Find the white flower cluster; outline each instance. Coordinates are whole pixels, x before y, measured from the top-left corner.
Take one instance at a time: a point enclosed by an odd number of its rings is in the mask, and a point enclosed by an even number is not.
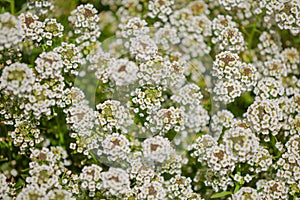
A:
[[[178,45],[180,41],[180,38],[178,37],[177,30],[174,26],[173,28],[170,24],[168,24],[163,27],[160,28],[155,34],[154,39],[159,48],[164,50],[166,51],[170,51],[173,47]]]
[[[219,2],[223,7],[224,5],[225,9],[229,10],[233,7],[239,6],[239,4],[243,1],[241,0],[219,0]]]
[[[259,40],[260,42],[258,45],[259,53],[263,56],[265,56],[271,58],[279,52],[280,52],[282,47],[281,46],[279,35],[274,31],[271,30],[270,32],[265,31],[259,36]],[[267,69],[266,71],[268,71]]]
[[[123,134],[124,133],[128,133],[127,127],[131,125],[133,122],[131,118],[131,115],[128,109],[121,104],[121,102],[114,100],[108,100],[96,106],[98,113],[97,111],[98,122],[104,131],[111,131],[115,129],[117,130],[121,130]]]
[[[200,101],[203,97],[203,95],[202,95],[199,87],[195,84],[188,84],[179,89],[178,94],[175,94],[170,98],[174,101],[178,103],[180,103],[180,105],[186,106],[190,106],[192,110],[195,107],[200,105],[201,103],[201,101]]]
[[[23,31],[21,27],[21,22],[14,16],[7,12],[3,14],[0,14],[0,51],[2,51],[5,49],[13,48],[17,48],[17,45],[22,41],[23,37]]]
[[[233,182],[233,180],[229,178],[229,174],[232,173],[235,167],[235,162],[233,157],[225,152],[225,147],[222,145],[219,146],[217,145],[210,148],[208,148],[206,153],[204,157],[203,158],[203,163],[207,168],[207,172],[205,173],[206,179],[204,183],[206,186],[210,186],[216,191],[223,190],[227,190],[227,187],[232,186]]]
[[[32,40],[37,42],[41,42],[42,38],[43,28],[43,22],[41,21],[39,21],[39,17],[36,15],[30,12],[26,12],[28,13],[22,13],[19,15],[19,19],[22,23],[22,25],[21,25],[24,32],[25,38],[29,39],[27,40]]]
[[[97,11],[93,6],[92,4],[87,4],[85,5],[81,5],[71,12],[71,16],[68,18],[71,23],[74,27],[74,32],[76,35],[80,35],[80,36],[76,38],[76,43],[79,44],[83,43],[84,41],[88,41],[95,42],[100,35],[99,25],[97,24],[99,21],[99,16],[97,15]]]
[[[171,154],[172,154],[173,150],[169,141],[169,140],[163,137],[159,136],[154,136],[156,137],[152,137],[145,140],[142,145],[144,155],[146,159],[150,159],[151,161],[163,163],[165,161],[169,159]]]
[[[44,52],[39,55],[39,58],[36,59],[35,64],[36,64],[35,68],[38,74],[38,78],[43,79],[58,79],[58,81],[62,81],[63,79],[61,72],[62,73],[63,66],[63,62],[61,58],[60,54],[59,54],[55,52]]]
[[[34,147],[37,144],[41,143],[43,140],[43,139],[40,135],[40,131],[34,124],[30,124],[26,121],[25,120],[23,121],[16,122],[14,131],[11,132],[10,135],[13,140],[14,145],[16,146],[20,146],[20,149],[21,153],[24,153],[26,149],[30,147]]]
[[[74,200],[73,192],[63,189],[61,183],[66,183],[68,178],[67,176],[71,174],[71,171],[68,171],[65,167],[70,163],[66,162],[67,154],[63,148],[59,146],[56,147],[52,146],[51,149],[45,147],[41,150],[37,149],[32,149],[32,152],[30,156],[31,161],[29,164],[29,175],[26,179],[26,185],[22,191],[17,195],[17,199],[21,199],[44,198],[49,199],[54,198],[61,198],[65,199]],[[60,176],[65,172],[65,178]]]
[[[246,198],[255,199],[259,199],[261,198],[258,193],[257,190],[250,187],[242,187],[238,192],[232,195],[232,200],[241,200]]]
[[[256,68],[252,64],[248,64],[240,61],[240,59],[238,55],[229,51],[225,51],[217,54],[213,66],[212,71],[212,75],[217,78],[213,91],[217,95],[213,98],[218,101],[223,101],[224,103],[228,103],[233,102],[235,98],[239,97],[243,92],[250,91],[256,83],[257,79],[257,75]]]
[[[218,144],[217,143],[217,142],[212,136],[208,135],[205,135],[198,137],[195,141],[190,147],[189,145],[189,150],[192,150],[191,156],[194,157],[198,157],[198,161],[200,162],[204,159],[204,155],[206,152],[207,148],[210,148]]]
[[[276,136],[281,128],[282,126],[281,121],[283,117],[282,112],[282,111],[279,107],[278,103],[274,100],[264,99],[266,100],[258,100],[254,101],[254,103],[250,105],[247,111],[247,119],[251,125],[253,129],[257,134],[259,136],[266,137],[264,138],[267,142],[270,138],[267,136]]]
[[[0,82],[0,89],[5,91],[7,93],[11,93],[20,97],[31,92],[32,90],[33,85],[35,82],[35,76],[34,71],[25,64],[23,63],[14,63],[8,67],[5,68],[2,72]]]
[[[263,189],[264,192],[259,192],[259,196],[262,198],[273,199],[287,199],[288,192],[288,188],[283,181],[265,180],[260,180],[257,184],[257,188],[258,190]]]
[[[70,44],[62,42],[61,46],[55,48],[54,51],[55,52],[59,54],[60,54],[64,67],[63,72],[65,73],[70,71],[71,73],[77,75],[78,71],[77,70],[79,67],[81,63],[81,56],[82,56],[77,47],[73,44],[72,43]]]
[[[30,10],[34,13],[39,16],[44,16],[46,15],[54,9],[54,6],[52,2],[51,1],[39,0],[34,1],[30,0],[31,1],[28,1],[27,5],[29,10]]]
[[[150,182],[144,182],[143,185],[135,189],[139,191],[139,192],[137,195],[137,199],[148,199],[146,200],[156,199],[161,200],[166,199],[166,191],[161,182],[163,180],[154,180]]]
[[[191,184],[192,182],[193,181],[189,178],[183,177],[185,176],[176,175],[175,177],[171,178],[168,185],[168,194],[169,192],[168,198],[172,199],[176,198],[174,199],[186,200],[191,199],[200,200],[202,199],[199,194],[193,192]]]
[[[63,36],[62,32],[64,29],[64,28],[61,24],[57,22],[55,18],[46,18],[44,22],[43,23],[43,28],[44,30],[42,34],[42,37],[46,39],[46,45],[51,46],[53,45],[53,41],[51,40],[55,37],[57,37],[61,38]]]
[[[177,108],[173,107],[171,107],[167,109],[163,108],[159,110],[158,110],[156,114],[153,114],[147,117],[147,119],[149,123],[144,123],[145,126],[150,128],[151,133],[152,132],[161,132],[161,134],[165,133],[171,130],[172,128],[176,132],[178,132],[183,129],[184,122],[182,109]]]
[[[162,87],[158,86],[158,87],[147,86],[149,87],[138,88],[134,91],[131,93],[132,99],[132,103],[138,107],[134,109],[134,112],[139,114],[140,118],[145,116],[144,111],[148,114],[150,114],[154,113],[161,108],[163,101],[164,103],[164,99],[162,96]]]
[[[183,8],[179,10],[174,11],[174,12],[170,17],[170,25],[176,28],[177,33],[177,37],[179,37],[180,41],[177,45],[173,46],[176,47],[169,50],[177,49],[178,46],[180,50],[187,58],[194,58],[199,56],[203,56],[210,52],[211,48],[206,44],[205,37],[211,36],[211,22],[206,15],[202,13],[199,16],[196,12],[194,16],[192,9],[192,6],[188,8]]]
[[[276,176],[278,179],[283,180],[288,184],[291,189],[289,192],[293,195],[299,190],[300,186],[299,182],[300,178],[300,172],[299,161],[300,153],[299,155],[300,143],[300,139],[299,135],[294,135],[296,136],[291,137],[285,145],[285,146],[287,150],[286,152],[282,154],[278,161],[277,160],[276,167],[278,168]]]
[[[209,120],[209,116],[207,110],[204,109],[201,104],[201,100],[203,97],[199,87],[195,84],[190,83],[192,84],[187,84],[182,87],[177,90],[179,91],[174,91],[174,95],[169,98],[183,107],[183,115],[184,123],[183,123],[186,127],[187,131],[191,132],[191,133],[195,132],[199,132],[202,129],[208,124]]]
[[[129,59],[118,59],[111,61],[111,66],[108,66],[107,72],[110,78],[115,82],[117,86],[125,86],[135,82],[138,78],[137,77],[137,73],[139,69],[137,65],[133,62],[128,60]]]
[[[120,32],[116,32],[123,38],[126,38],[135,37],[139,35],[144,35],[148,33],[149,33],[150,30],[148,26],[147,22],[139,17],[133,17],[128,19],[119,25],[120,30],[121,28]]]
[[[88,190],[89,191],[89,195],[87,196],[91,197],[95,196],[95,193],[97,189],[101,189],[102,185],[101,184],[101,176],[102,168],[97,165],[93,164],[90,166],[84,166],[84,169],[83,167],[82,171],[79,176],[79,179],[81,183],[80,187],[84,190]]]
[[[103,182],[103,188],[107,189],[112,195],[123,194],[127,193],[130,189],[130,182],[128,173],[122,169],[118,168],[114,168],[110,167],[108,172],[104,172],[101,174],[101,178]]]
[[[273,164],[272,157],[267,149],[261,148],[259,148],[257,152],[255,154],[252,159],[248,160],[250,161],[248,162],[251,167],[249,168],[250,172],[258,173],[263,172],[265,172],[269,170],[269,169],[272,165]]]
[[[245,162],[253,157],[258,150],[260,146],[259,145],[259,140],[249,128],[237,127],[233,127],[226,131],[225,132],[223,136],[223,142],[225,146],[226,151],[229,155],[233,155],[239,162]]]
[[[158,17],[160,19],[164,22],[165,22],[168,20],[168,16],[172,13],[172,6],[174,5],[174,1],[172,0],[150,0],[148,6],[148,8],[150,12],[148,12],[148,16],[149,16],[152,18]]]
[[[125,47],[129,49],[129,52],[131,56],[140,61],[148,61],[150,60],[157,54],[158,48],[153,39],[148,35],[138,35],[138,36],[131,38],[130,38],[129,42],[125,43]]]
[[[281,82],[271,77],[265,77],[259,81],[253,91],[255,95],[256,94],[257,95],[256,98],[267,99],[278,98],[284,95],[284,87],[283,87]]]
[[[89,1],[85,3],[61,1],[31,0],[25,6],[13,1],[1,3],[0,30],[0,199],[79,199],[156,200],[248,199],[300,199],[300,89],[299,18],[299,0],[217,0],[157,0],[143,1],[135,0]],[[58,10],[53,5],[62,5]]]
[[[299,15],[300,11],[300,5],[298,0],[293,0],[289,1],[270,1],[266,7],[267,7],[270,14],[275,13],[275,20],[277,24],[280,29],[290,30],[292,34],[297,35],[300,31],[299,27],[300,25],[300,19]]]
[[[242,20],[244,20],[243,23],[250,23],[246,20],[254,16],[258,15],[262,13],[266,6],[267,2],[266,0],[258,1],[260,2],[255,1],[243,0],[219,0],[219,4],[229,11],[229,12],[232,11],[236,12],[237,16],[236,17]]]
[[[0,177],[0,198],[9,200],[12,199],[9,195],[11,189],[8,183],[7,182],[7,177],[3,174],[1,172]]]
[[[21,19],[22,25],[22,29],[25,33],[25,35],[24,35],[27,39],[28,41],[33,40],[39,43],[43,40],[44,41],[46,45],[51,46],[53,45],[53,40],[56,38],[61,38],[63,35],[62,31],[63,33],[64,28],[62,24],[58,23],[55,18],[47,18],[43,21],[39,21],[39,17],[37,15],[30,13],[32,12],[29,12],[25,13],[21,13],[19,16],[20,21]]]
[[[139,70],[137,74],[138,80],[139,78],[138,83],[143,86],[144,85],[157,85],[155,84],[161,85],[165,87],[171,86],[176,87],[180,86],[184,80],[185,79],[183,75],[184,70],[184,66],[183,63],[176,61],[164,60],[164,58],[158,55],[151,60],[144,62],[142,62],[139,66]]]
[[[216,137],[220,136],[223,132],[223,130],[230,128],[232,123],[233,123],[234,116],[230,111],[226,110],[222,110],[220,111],[219,111],[211,117],[211,121],[210,123],[211,129],[214,134]]]
[[[262,72],[264,76],[271,76],[276,78],[279,79],[284,76],[287,76],[288,69],[287,71],[286,66],[280,59],[273,59],[271,60],[266,60],[268,61],[264,62]]]
[[[242,34],[237,27],[237,25],[232,19],[230,16],[218,15],[217,17],[213,19],[212,24],[212,33],[213,31],[212,43],[216,44],[218,49],[218,51],[222,51],[227,50],[234,52],[240,52],[244,50],[244,38]]]
[[[244,39],[242,34],[237,28],[233,27],[225,27],[221,32],[219,36],[214,41],[213,39],[213,43],[219,44],[218,48],[221,50],[228,50],[234,52],[238,52],[243,51],[244,47]]]
[[[129,154],[131,150],[130,149],[130,144],[128,140],[125,136],[126,135],[121,135],[117,133],[112,133],[112,134],[107,136],[102,142],[102,145],[103,149],[101,153],[105,155],[106,155],[107,159],[112,161],[116,161],[118,159],[123,159],[123,160],[127,158],[127,154]],[[99,149],[97,153],[99,156]]]
[[[67,114],[66,122],[71,125],[71,128],[74,132],[75,133],[73,137],[75,138],[78,134],[79,137],[88,136],[90,135],[95,123],[96,118],[96,114],[94,110],[90,108],[86,101],[82,101],[78,103],[65,110],[65,111],[68,115]]]

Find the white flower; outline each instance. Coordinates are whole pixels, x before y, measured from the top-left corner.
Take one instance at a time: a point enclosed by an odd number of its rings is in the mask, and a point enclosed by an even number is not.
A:
[[[143,150],[143,154],[145,158],[150,159],[150,160],[162,163],[170,158],[170,156],[173,152],[174,151],[168,139],[164,138],[160,136],[154,136],[156,137],[152,137],[145,140],[142,145]]]

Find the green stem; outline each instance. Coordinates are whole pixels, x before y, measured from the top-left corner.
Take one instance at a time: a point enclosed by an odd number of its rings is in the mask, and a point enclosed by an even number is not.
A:
[[[253,27],[249,37],[248,44],[248,51],[251,49],[254,36],[255,36],[255,32],[257,31],[257,25],[260,20],[262,16],[263,15],[259,15],[256,20],[254,24],[253,23]]]
[[[59,132],[59,139],[60,145],[64,145],[64,138],[63,133]]]
[[[90,153],[91,156],[95,163],[98,163],[98,161],[93,153]]]
[[[15,14],[15,1],[14,0],[10,0],[10,6],[11,14],[15,15],[13,14]]]

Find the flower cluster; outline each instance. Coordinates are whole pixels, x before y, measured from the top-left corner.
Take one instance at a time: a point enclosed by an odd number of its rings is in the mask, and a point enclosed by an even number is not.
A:
[[[7,177],[3,174],[1,172],[0,177],[0,187],[1,185],[0,189],[1,187],[0,192],[0,197],[3,199],[8,199],[8,200],[12,199],[10,195],[11,191],[12,193],[11,189],[12,189],[10,184],[8,184],[7,179]]]
[[[234,27],[227,26],[222,30],[217,38],[216,38],[211,42],[219,44],[219,47],[218,47],[221,51],[224,50],[228,50],[234,52],[236,52],[243,51],[244,45],[244,39],[241,32],[236,28]]]
[[[31,149],[29,168],[29,175],[26,179],[26,185],[18,195],[16,199],[23,199],[40,198],[45,197],[49,199],[54,198],[58,198],[60,197],[66,199],[75,199],[73,194],[69,191],[64,189],[61,184],[67,184],[71,171],[68,171],[66,167],[64,167],[70,164],[67,160],[67,153],[62,147],[58,146],[56,147],[52,146],[50,149],[45,147],[42,149]],[[66,176],[62,176],[63,173]]]
[[[202,199],[199,194],[193,192],[191,184],[192,182],[193,181],[189,178],[188,178],[178,175],[176,175],[176,176],[170,179],[169,184],[168,191],[169,193],[168,198],[177,199],[175,198],[182,199],[191,199],[200,200]]]
[[[152,137],[145,140],[142,145],[143,151],[145,158],[146,158],[153,161],[163,163],[164,161],[169,159],[170,155],[172,152],[173,151],[169,141],[166,139],[160,136],[155,136],[157,137]]]
[[[95,43],[96,39],[100,36],[99,26],[98,28],[97,22],[99,21],[99,17],[97,15],[97,10],[90,4],[86,4],[88,5],[82,5],[77,7],[76,10],[72,11],[71,15],[69,18],[69,20],[74,27],[74,34],[77,34],[82,36],[76,38],[76,43],[80,44],[86,40],[90,40]]]
[[[163,21],[164,22],[166,22],[168,19],[168,14],[169,16],[172,12],[172,6],[174,5],[174,1],[172,0],[150,0],[149,3],[148,8],[150,12],[147,14],[152,18],[153,18],[157,17]]]
[[[268,77],[261,79],[257,84],[253,91],[258,98],[265,99],[279,98],[279,97],[283,96],[284,92],[284,88],[281,83],[281,82],[271,77]]]
[[[282,125],[281,126],[282,115],[282,111],[279,107],[277,102],[274,100],[265,99],[267,100],[257,100],[248,108],[247,113],[247,119],[257,134],[257,135],[264,136],[266,141],[270,139],[268,136],[276,136],[278,133]]]
[[[82,56],[78,49],[75,45],[71,43],[72,44],[64,43],[64,41],[61,45],[61,46],[55,48],[54,51],[61,56],[62,63],[64,66],[63,72],[66,73],[70,71],[71,73],[76,75],[78,74],[77,67],[78,69],[81,63],[81,56]]]
[[[0,41],[0,52],[1,52],[5,49],[13,48],[17,48],[17,45],[22,41],[23,37],[23,32],[21,26],[21,22],[14,16],[9,13],[5,13],[0,15],[0,36],[1,34]]]
[[[37,144],[41,143],[43,140],[43,139],[40,135],[40,130],[33,124],[28,124],[28,122],[26,121],[18,121],[20,122],[16,122],[14,131],[13,131],[10,133],[9,133],[12,139],[15,146],[20,146],[20,151],[24,153],[27,148],[29,147],[33,147]]]
[[[117,35],[123,38],[135,37],[139,35],[144,35],[148,33],[150,31],[148,25],[146,21],[138,17],[133,17],[128,19],[119,25],[120,32],[116,34],[119,34]]]
[[[22,6],[22,1],[9,0],[1,2],[0,23],[0,199],[68,199],[166,200],[243,199],[300,199],[300,47],[299,42],[300,14],[299,0],[188,0],[140,0],[62,1],[30,0]]]
[[[129,154],[131,152],[128,139],[123,135],[121,135],[117,133],[113,133],[105,138],[102,143],[103,151],[102,149],[101,154],[105,154],[108,160],[114,161],[118,159],[126,159],[128,153]],[[98,155],[100,154],[99,149],[97,153]]]
[[[5,91],[5,92],[9,94],[11,93],[15,95],[17,95],[21,97],[25,93],[29,94],[32,90],[33,85],[35,81],[35,76],[34,71],[25,64],[23,63],[13,63],[10,67],[5,68],[2,72],[0,85],[0,89]]]
[[[110,194],[115,195],[120,194],[124,194],[128,192],[130,187],[130,182],[128,173],[122,169],[118,168],[113,168],[111,167],[108,172],[104,172],[101,174],[101,178],[103,181],[103,188],[107,189],[108,190]]]
[[[226,150],[226,151],[229,155],[233,155],[239,162],[244,162],[252,157],[258,151],[259,147],[259,140],[252,132],[249,128],[236,127],[235,129],[234,127],[224,132],[223,140]]]
[[[108,100],[96,106],[98,110],[98,114],[97,112],[99,124],[101,125],[104,131],[112,131],[113,129],[120,130],[124,133],[128,132],[126,128],[128,126],[132,123],[131,115],[129,111],[126,107],[122,106],[121,102],[114,100]]]
[[[293,0],[291,1],[282,1],[284,2],[278,1],[271,1],[267,6],[269,14],[270,13],[275,13],[275,20],[279,28],[282,29],[290,30],[292,34],[297,35],[299,32],[299,22],[300,24],[299,17],[299,12],[300,6],[298,1],[297,0]]]
[[[28,1],[27,5],[29,10],[36,14],[36,15],[40,16],[44,16],[46,15],[54,9],[54,6],[52,2],[50,1],[39,0],[35,1],[31,0],[29,1]]]
[[[257,183],[257,186],[258,190],[263,189],[264,192],[259,193],[260,197],[262,198],[281,199],[286,199],[288,194],[288,188],[289,187],[285,186],[284,182],[280,181],[268,180],[270,181],[265,180],[261,180],[261,181]]]
[[[242,188],[236,193],[232,195],[232,200],[238,200],[247,198],[254,199],[259,199],[261,198],[258,193],[257,190],[254,189],[250,187],[244,187]]]
[[[43,29],[43,25],[42,21],[39,21],[39,17],[36,15],[30,12],[26,12],[28,13],[22,13],[19,15],[19,19],[22,23],[21,27],[24,32],[25,37],[26,39],[38,42],[41,42],[42,38]]]
[[[175,132],[179,132],[183,127],[183,121],[184,123],[183,116],[183,112],[181,109],[173,107],[169,107],[171,108],[164,108],[157,111],[157,113],[152,115],[148,116],[148,121],[150,122],[144,125],[149,127],[152,132],[156,132],[158,131],[162,133],[164,133],[169,131],[173,128]]]
[[[121,86],[126,85],[133,83],[137,80],[137,76],[138,68],[135,63],[126,59],[117,59],[119,60],[112,61],[110,66],[108,68],[108,72],[107,72],[111,78],[116,84],[117,86]]]
[[[222,134],[223,130],[230,128],[233,122],[234,116],[230,111],[226,110],[223,110],[219,111],[211,117],[211,124],[210,122],[211,129],[215,136],[216,137],[220,136]]]
[[[88,190],[89,192],[88,196],[92,197],[95,196],[96,189],[101,189],[101,176],[102,168],[97,165],[93,164],[90,166],[85,166],[82,170],[78,178],[80,181],[80,188],[82,188],[84,190]]]
[[[229,51],[225,51],[217,54],[213,66],[212,71],[212,75],[216,77],[215,86],[213,90],[216,95],[214,100],[221,101],[228,103],[234,101],[234,99],[240,96],[244,92],[251,90],[254,85],[256,84],[257,76],[256,68],[252,64],[248,64],[240,61],[238,54],[233,53]]]
[[[38,43],[42,41],[47,45],[52,47],[53,43],[54,38],[61,38],[63,35],[62,31],[63,33],[64,28],[61,24],[57,22],[55,18],[47,18],[43,21],[39,21],[39,17],[31,12],[24,13],[22,13],[19,17],[20,21],[21,20],[22,24],[21,26],[23,31],[25,32],[25,36],[28,41],[33,40],[37,42]]]
[[[88,4],[84,5],[81,5],[71,12],[71,14],[68,19],[72,27],[73,27],[72,32],[74,35],[76,44],[77,44],[79,49],[84,56],[86,56],[89,54],[93,54],[97,44],[97,40],[100,36],[101,34],[99,24],[98,25],[99,20],[99,16],[97,15],[98,11],[96,10],[92,4]],[[87,62],[84,60],[82,60],[82,62]]]

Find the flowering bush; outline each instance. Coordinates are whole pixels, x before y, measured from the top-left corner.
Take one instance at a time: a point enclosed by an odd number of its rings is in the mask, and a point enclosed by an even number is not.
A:
[[[171,199],[178,200],[227,199],[300,199],[300,34],[300,0],[151,0],[147,1],[131,0],[84,0],[80,1],[38,0],[5,0],[0,2],[0,187],[0,199],[62,199],[139,199],[156,200]]]

